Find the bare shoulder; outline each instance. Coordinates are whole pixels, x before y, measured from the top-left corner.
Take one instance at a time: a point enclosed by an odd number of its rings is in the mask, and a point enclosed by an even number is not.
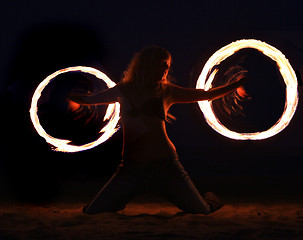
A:
[[[201,89],[191,88],[187,88],[172,84],[167,84],[166,90],[167,92],[168,97],[170,100],[171,104],[178,103],[189,103],[205,100],[206,96],[205,91]]]
[[[174,92],[179,86],[176,85],[171,83],[165,83],[163,86],[164,94],[165,96],[170,97],[174,94]]]
[[[163,97],[168,104],[169,105],[173,104],[175,101],[176,91],[178,91],[179,86],[176,85],[171,83],[166,83],[163,87]]]

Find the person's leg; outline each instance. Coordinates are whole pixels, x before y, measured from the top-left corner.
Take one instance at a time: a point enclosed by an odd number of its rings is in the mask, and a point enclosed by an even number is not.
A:
[[[220,208],[223,204],[218,202],[218,206],[216,209],[207,202],[207,199],[204,199],[200,194],[193,183],[188,174],[178,160],[174,160],[176,161],[165,169],[167,170],[161,174],[163,175],[160,177],[156,187],[158,192],[166,199],[171,202],[186,213],[203,214],[207,215],[216,210]],[[217,198],[218,201],[220,200]]]
[[[83,209],[84,213],[90,214],[94,214],[102,212],[115,212],[124,209],[127,203],[132,199],[141,193],[141,190],[137,181],[123,166],[119,166],[117,171],[98,193],[88,206]]]

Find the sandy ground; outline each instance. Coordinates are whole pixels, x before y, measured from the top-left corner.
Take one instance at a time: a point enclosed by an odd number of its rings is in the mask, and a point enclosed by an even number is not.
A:
[[[177,239],[230,239],[234,240],[241,239],[303,239],[303,203],[279,203],[275,202],[259,203],[226,203],[222,209],[208,216],[187,214],[182,215],[178,209],[169,203],[161,200],[145,201],[140,198],[128,204],[126,208],[118,213],[103,213],[92,216],[86,215],[81,212],[85,202],[71,203],[62,201],[42,206],[8,202],[0,204],[0,240],[26,239],[30,240],[67,239],[82,240],[111,239]]]
[[[223,208],[209,216],[188,214],[182,214],[179,209],[162,199],[152,195],[145,195],[138,198],[128,204],[125,209],[117,213],[103,213],[91,216],[82,213],[82,209],[92,198],[101,185],[100,181],[84,181],[80,180],[65,184],[61,193],[47,204],[41,205],[18,202],[5,191],[0,193],[0,240],[110,240],[121,240],[125,239],[134,240],[161,240],[222,239],[238,240],[253,239],[271,239],[275,240],[286,239],[292,239],[303,240],[303,194],[301,182],[284,185],[280,184],[270,185],[261,184],[249,185],[242,182],[237,185],[228,183],[222,180],[220,185],[200,185],[197,181],[197,186],[204,191],[214,190],[221,197],[225,204]]]

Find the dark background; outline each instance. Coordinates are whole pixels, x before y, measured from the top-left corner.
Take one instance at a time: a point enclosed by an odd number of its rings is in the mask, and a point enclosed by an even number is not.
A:
[[[175,78],[175,83],[185,87],[194,87],[204,64],[215,51],[233,41],[246,38],[258,39],[273,45],[284,53],[292,65],[298,72],[303,73],[303,42],[302,5],[301,1],[274,2],[270,1],[78,1],[2,1],[0,5],[1,38],[0,53],[0,78],[2,142],[1,146],[0,169],[3,186],[17,199],[24,201],[47,201],[64,190],[66,182],[71,181],[79,182],[111,176],[121,158],[122,138],[121,130],[104,144],[93,149],[78,153],[61,153],[52,151],[46,142],[35,131],[30,121],[29,112],[31,98],[36,87],[46,76],[62,68],[79,65],[90,66],[103,70],[114,82],[119,82],[124,71],[135,52],[148,45],[159,45],[168,49],[172,54],[173,62],[171,75]],[[288,194],[298,195],[302,194],[302,139],[303,127],[302,100],[289,126],[281,133],[271,138],[260,141],[237,141],[223,137],[207,125],[197,104],[175,105],[170,112],[178,119],[171,124],[167,124],[168,134],[177,147],[182,163],[196,182],[204,186],[213,185],[230,190],[239,185],[254,185],[254,191],[266,185],[279,190],[284,186]],[[283,110],[285,95],[285,88],[275,64],[258,52],[246,51],[245,67],[249,70],[250,78],[247,88],[252,98],[251,102],[245,103],[249,110],[244,126],[249,126],[253,129],[265,129],[279,118]],[[233,119],[227,119],[227,124],[234,128],[238,126]],[[298,92],[302,97],[302,88]],[[235,60],[231,65],[239,63]]]

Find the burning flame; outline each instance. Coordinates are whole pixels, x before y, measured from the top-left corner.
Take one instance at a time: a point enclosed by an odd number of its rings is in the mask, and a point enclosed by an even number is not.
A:
[[[212,87],[212,82],[218,70],[211,71],[213,67],[219,64],[237,51],[244,48],[254,48],[260,51],[265,55],[269,57],[276,62],[277,65],[286,85],[286,97],[284,111],[280,118],[272,127],[267,130],[262,132],[246,133],[239,133],[228,129],[218,120],[213,111],[211,101],[202,101],[198,103],[201,110],[202,111],[207,122],[214,130],[226,137],[239,140],[259,140],[271,137],[282,131],[290,122],[296,110],[298,103],[297,79],[295,72],[286,58],[279,50],[264,42],[252,39],[243,39],[231,43],[220,49],[212,55],[206,63],[197,81],[196,88],[207,90]]]
[[[119,116],[120,108],[119,103],[109,104],[104,117],[103,121],[108,120],[110,121],[100,130],[100,133],[103,133],[97,140],[80,146],[68,144],[72,141],[68,140],[55,138],[46,133],[42,126],[40,124],[39,119],[37,113],[38,109],[37,104],[43,90],[54,78],[60,74],[73,71],[79,71],[91,74],[104,81],[109,88],[114,87],[116,84],[112,81],[102,72],[96,69],[89,67],[79,66],[75,66],[59,70],[45,78],[38,86],[33,95],[31,105],[30,112],[30,116],[33,124],[35,128],[39,135],[45,139],[48,143],[55,147],[53,150],[63,152],[76,152],[90,149],[104,142],[112,136],[118,129],[117,124],[120,118]]]

